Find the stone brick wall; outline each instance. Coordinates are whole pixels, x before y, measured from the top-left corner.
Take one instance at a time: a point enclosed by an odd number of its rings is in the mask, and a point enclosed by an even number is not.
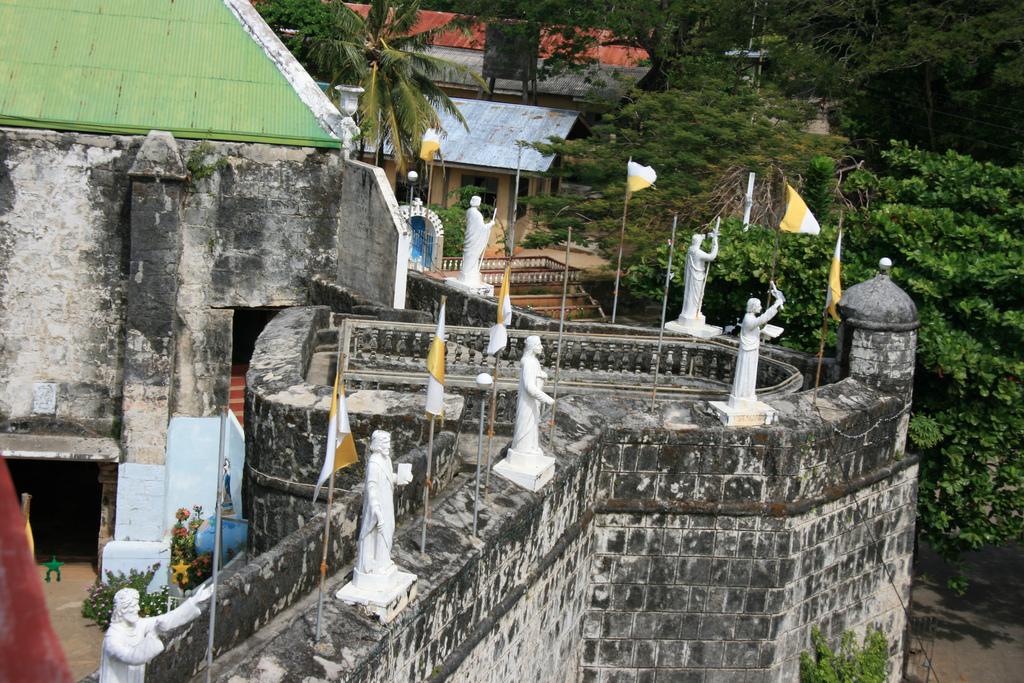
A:
[[[170,349],[158,355],[172,363],[162,381],[173,379],[168,400],[171,414],[211,416],[227,399],[231,344],[231,307],[287,307],[306,303],[308,278],[315,273],[333,275],[337,269],[344,164],[336,151],[239,143],[173,141],[180,164],[208,168],[210,176],[180,183],[180,197],[167,194],[173,183],[133,182],[128,174],[143,144],[143,137],[107,136],[0,128],[0,377],[0,429],[79,430],[118,434],[121,421],[126,341],[134,328],[131,344],[150,344],[153,331],[171,326]],[[32,416],[32,383],[42,381],[58,384],[56,416]],[[134,276],[160,290],[162,300],[142,299],[135,314],[126,303]],[[159,255],[178,288],[157,287],[162,268],[145,268],[144,262]],[[130,398],[132,406],[144,406],[153,399],[151,388],[140,387]],[[140,169],[140,180],[160,176],[155,163]]]
[[[356,161],[346,163],[341,197],[344,210],[338,241],[337,283],[360,296],[398,308],[404,308],[406,300],[406,280],[411,234],[410,230],[399,214],[398,204],[383,169]]]

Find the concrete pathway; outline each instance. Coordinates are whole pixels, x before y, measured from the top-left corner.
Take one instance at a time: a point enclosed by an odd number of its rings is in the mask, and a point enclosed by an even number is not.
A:
[[[88,587],[93,584],[96,576],[90,563],[67,563],[62,568],[61,582],[52,577],[50,584],[43,582],[43,590],[52,626],[61,643],[73,676],[76,681],[98,669],[103,635],[103,631],[93,622],[81,616],[81,607]],[[45,570],[39,566],[40,577],[44,575]]]
[[[936,683],[1015,683],[1024,680],[1024,549],[1018,545],[987,549],[966,556],[967,574],[971,581],[965,596],[958,596],[945,586],[953,572],[929,547],[921,547],[913,591],[913,618],[911,652],[907,673],[910,681]],[[934,668],[929,679],[922,647],[931,657]]]

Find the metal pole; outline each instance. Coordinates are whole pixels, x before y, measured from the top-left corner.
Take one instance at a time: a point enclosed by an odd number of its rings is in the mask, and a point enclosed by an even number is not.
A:
[[[476,467],[476,474],[473,519],[473,536],[477,535],[480,491],[480,476],[483,446],[484,423],[485,413],[485,403],[483,394],[481,391],[478,443]]]
[[[484,486],[485,490],[489,490],[489,482],[492,458],[492,442],[494,434],[494,425],[496,413],[496,403],[498,371],[498,357],[496,352],[494,359],[492,377],[493,382],[490,399],[489,414],[489,420],[487,446],[487,451]]]
[[[315,639],[315,643],[319,642],[322,631],[321,625],[324,600],[324,593],[326,577],[329,542],[329,534],[333,501],[335,477],[335,472],[332,471],[329,480],[327,507],[325,519],[324,533],[322,555],[320,566],[320,576],[316,623]]]
[[[671,235],[669,242],[669,253],[665,279],[660,327],[657,348],[654,361],[655,367],[652,391],[651,404],[652,410],[655,405],[661,358],[660,356],[662,348],[664,332],[666,321],[667,301],[672,271],[672,263],[673,259],[675,238],[678,218],[678,214],[674,214]]]
[[[518,148],[517,153],[517,162],[511,213],[509,224],[509,231],[507,239],[508,249],[508,255],[510,259],[514,251],[515,235],[515,229],[521,168],[522,141],[517,140],[516,143]]]
[[[627,189],[625,195],[619,246],[614,292],[612,316],[611,322],[615,324],[617,313],[617,306],[619,295],[619,289],[621,274],[621,264],[623,252],[624,232],[626,225],[628,204],[631,192]]]
[[[207,683],[211,681],[216,617],[217,593],[222,542],[222,520],[223,486],[221,479],[221,473],[224,469],[227,416],[227,406],[221,409],[217,477],[217,482],[215,510],[215,531],[214,556],[212,560],[212,578],[213,584],[209,616],[208,639],[206,657],[206,679]]]
[[[563,291],[561,301],[559,328],[556,356],[555,375],[552,398],[557,401],[557,397],[558,385],[560,377],[560,363],[562,352],[563,333],[566,316],[565,312],[567,293],[570,250],[572,230],[572,226],[568,226],[566,244],[565,261],[563,271]],[[552,404],[551,413],[549,423],[549,441],[552,437],[554,427],[557,402]]]
[[[420,545],[421,553],[425,553],[427,525],[429,514],[429,495],[432,484],[431,480],[432,470],[432,453],[435,415],[428,413],[429,424],[428,437],[426,469],[426,474],[424,486],[423,507],[423,518],[421,534],[421,543]]]

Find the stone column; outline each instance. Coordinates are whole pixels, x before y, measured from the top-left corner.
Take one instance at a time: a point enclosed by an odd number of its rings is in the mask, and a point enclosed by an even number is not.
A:
[[[843,293],[838,306],[842,320],[839,332],[839,360],[843,377],[852,377],[879,390],[899,396],[909,402],[912,396],[916,346],[916,331],[920,324],[915,304],[908,294],[892,281],[888,272],[892,264],[887,258],[880,261],[880,273],[871,279],[853,286]]]
[[[147,136],[129,173],[131,177],[130,266],[127,293],[127,335],[123,395],[123,444],[127,463],[163,464],[171,397],[178,262],[180,253],[179,214],[186,173],[175,139],[167,132],[153,131]]]
[[[102,559],[105,547],[113,539],[116,519],[117,477],[117,465],[113,463],[99,463],[98,468],[98,480],[101,486],[100,520],[98,534],[98,548],[97,557]]]
[[[165,537],[166,469],[164,463],[172,397],[179,257],[181,252],[180,211],[187,175],[176,141],[168,132],[152,131],[147,135],[129,172],[131,178],[129,280],[127,289],[126,340],[122,404],[124,461],[118,466],[114,539],[102,551],[105,570],[126,571],[133,568],[144,569],[158,561],[162,568],[153,585],[164,585],[169,558],[169,544]]]

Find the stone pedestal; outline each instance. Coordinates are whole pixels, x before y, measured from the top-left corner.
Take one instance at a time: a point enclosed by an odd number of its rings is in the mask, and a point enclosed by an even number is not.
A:
[[[731,397],[727,402],[719,401],[710,401],[709,403],[722,423],[726,426],[734,426],[739,427],[768,425],[774,423],[777,418],[777,411],[769,405],[758,400],[736,399]]]
[[[383,574],[364,574],[358,570],[354,572],[353,580],[345,585],[336,593],[336,597],[347,604],[362,605],[367,614],[374,615],[384,624],[390,623],[417,595],[416,585],[417,577],[413,574],[400,571],[396,566],[392,565],[391,571]]]
[[[709,338],[721,335],[724,331],[721,327],[706,324],[706,318],[702,313],[697,318],[691,319],[678,318],[677,320],[666,323],[665,328],[669,332],[688,335],[700,338]]]
[[[555,459],[542,454],[524,453],[509,448],[507,457],[499,462],[494,467],[495,473],[530,491],[536,492],[553,478],[555,466]]]
[[[483,296],[494,297],[494,286],[486,283],[481,282],[478,284],[467,283],[457,278],[445,278],[445,284],[460,290]]]

